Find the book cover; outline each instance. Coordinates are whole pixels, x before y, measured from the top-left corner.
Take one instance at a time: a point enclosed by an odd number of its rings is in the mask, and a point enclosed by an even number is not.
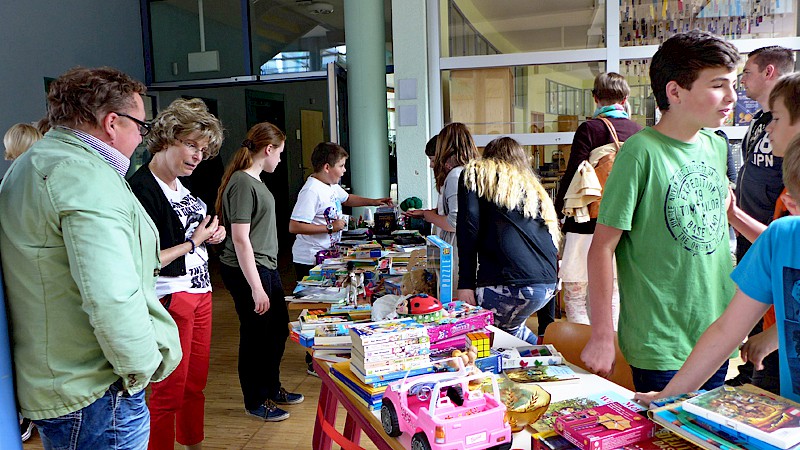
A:
[[[363,374],[368,376],[375,375],[381,375],[392,372],[412,370],[424,367],[429,367],[431,364],[430,359],[427,355],[373,362],[364,361],[357,353],[353,353],[351,359],[351,368],[357,369]]]
[[[603,391],[584,396],[580,396],[551,403],[546,412],[535,422],[530,426],[535,433],[553,432],[555,420],[558,416],[570,414],[574,412],[609,403],[614,402],[620,403],[632,411],[644,411],[643,407],[629,398],[626,398],[619,394],[613,391]]]
[[[655,429],[655,424],[643,416],[630,410],[619,403],[614,402],[556,418],[556,432],[580,448],[586,450],[609,450],[618,448],[644,440],[653,436]]]
[[[359,357],[365,361],[377,361],[394,360],[404,358],[430,354],[430,348],[427,342],[423,343],[419,343],[389,346],[369,346],[365,348],[354,347],[354,351]]]
[[[369,345],[378,344],[395,343],[403,339],[416,338],[423,336],[428,337],[424,326],[409,318],[403,318],[401,319],[366,323],[353,325],[350,329],[353,344],[363,348]]]
[[[382,400],[377,400],[374,402],[369,402],[360,396],[356,393],[346,384],[339,379],[334,377],[332,379],[343,392],[348,392],[353,396],[353,400],[357,402],[368,409],[372,411],[377,411],[381,409],[382,404]]]
[[[349,324],[332,324],[316,327],[314,334],[314,344],[319,345],[342,344],[351,344],[351,340],[349,330]]]
[[[516,368],[504,370],[505,375],[514,382],[525,383],[544,383],[567,382],[571,382],[575,383],[579,381],[577,374],[569,367],[565,365],[558,365],[548,366],[543,365],[539,366],[532,366],[521,368]]]
[[[326,350],[317,350],[312,354],[315,358],[333,363],[342,362],[349,362],[351,355],[350,351]]]
[[[333,313],[325,312],[317,314],[311,314],[307,312],[309,310],[304,310],[299,317],[300,326],[302,330],[314,329],[315,328],[321,326],[338,323],[342,324],[347,323],[352,323],[352,320],[347,313]]]
[[[685,411],[758,439],[781,449],[786,449],[800,443],[800,406],[791,401],[748,385],[740,387],[723,386],[685,401],[682,406]]]

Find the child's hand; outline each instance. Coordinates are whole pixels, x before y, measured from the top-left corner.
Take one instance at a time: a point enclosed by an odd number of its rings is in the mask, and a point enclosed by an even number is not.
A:
[[[741,358],[746,362],[751,362],[754,366],[756,370],[764,370],[762,362],[764,358],[771,353],[778,350],[778,335],[776,326],[772,326],[766,330],[749,338],[745,344],[741,347]]]
[[[338,219],[332,222],[333,229],[333,232],[337,232],[342,231],[345,227],[346,225],[343,219]]]
[[[655,391],[644,393],[638,393],[640,392],[635,393],[633,400],[646,407],[649,407],[652,402],[657,399],[662,398],[661,392]]]
[[[385,197],[387,198],[374,199],[372,206],[380,206],[384,205],[391,206],[389,207],[394,206],[393,201],[393,199],[389,197]]]
[[[471,289],[457,289],[457,296],[458,300],[464,301],[464,302],[473,306],[477,306],[476,298],[475,295],[475,291]]]

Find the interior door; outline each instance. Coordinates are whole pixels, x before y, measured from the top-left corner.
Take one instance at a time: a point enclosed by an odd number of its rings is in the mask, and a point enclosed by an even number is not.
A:
[[[306,179],[314,171],[311,163],[311,155],[315,146],[319,143],[324,141],[324,116],[322,111],[306,110],[301,110],[301,133],[302,161],[303,179]]]

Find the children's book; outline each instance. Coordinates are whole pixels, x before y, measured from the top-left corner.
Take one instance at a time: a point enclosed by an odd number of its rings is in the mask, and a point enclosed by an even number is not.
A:
[[[648,415],[654,422],[671,431],[685,440],[690,442],[695,445],[708,450],[741,450],[748,447],[744,447],[706,430],[695,423],[692,416],[684,412],[679,402],[652,409],[648,411]]]
[[[314,329],[314,328],[331,324],[343,324],[354,323],[347,313],[340,313],[320,312],[313,310],[311,311],[317,314],[312,313],[307,310],[303,310],[300,315],[299,318],[300,325],[302,330]]]
[[[505,375],[514,382],[525,383],[577,383],[579,380],[578,375],[569,367],[565,365],[553,365],[549,366],[543,365],[538,366],[531,366],[504,370]]]
[[[328,350],[315,350],[313,354],[315,358],[319,359],[333,363],[342,362],[347,362],[349,368],[349,362],[351,355],[350,351]]]
[[[632,411],[618,403],[614,402],[556,418],[556,432],[583,450],[612,450],[644,440],[652,437],[655,431],[655,424],[646,417]]]
[[[613,391],[602,391],[600,392],[554,402],[551,403],[547,410],[537,421],[530,425],[533,432],[538,433],[553,432],[555,420],[558,416],[570,414],[574,412],[609,403],[613,402],[617,402],[622,404],[629,409],[636,412],[645,410],[642,406],[632,400],[621,395]]]
[[[345,362],[340,362],[334,363],[331,367],[331,374],[337,373],[341,375],[340,379],[346,377],[354,383],[358,385],[358,387],[371,396],[374,396],[385,391],[386,386],[394,380],[385,380],[368,383],[365,383],[352,372],[349,360]]]
[[[349,325],[338,323],[336,324],[332,324],[316,327],[315,331],[314,340],[314,345],[323,345],[350,344],[351,340],[349,330]]]
[[[409,318],[402,318],[402,319],[356,324],[350,328],[353,345],[363,348],[375,344],[384,344],[395,345],[399,341],[412,338],[427,337],[426,329],[423,325]]]
[[[376,411],[381,409],[382,403],[382,398],[374,401],[368,401],[363,398],[351,389],[351,387],[346,384],[338,378],[333,377],[332,379],[340,388],[344,392],[350,392],[353,396],[355,401],[372,411]]]
[[[787,449],[800,443],[800,405],[750,385],[738,387],[723,386],[685,401],[682,406],[685,411],[773,445],[781,449]]]

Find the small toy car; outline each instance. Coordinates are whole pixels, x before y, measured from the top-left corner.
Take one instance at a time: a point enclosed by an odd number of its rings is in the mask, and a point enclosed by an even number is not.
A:
[[[482,373],[469,374],[462,364],[459,371],[430,374],[406,379],[389,384],[382,399],[381,418],[382,426],[389,436],[396,437],[405,432],[412,434],[411,449],[416,450],[448,449],[457,450],[487,449],[508,450],[512,444],[511,430],[506,417],[506,407],[500,400],[498,384],[494,375]],[[492,379],[492,393],[469,389],[470,380],[480,382],[488,377]]]

